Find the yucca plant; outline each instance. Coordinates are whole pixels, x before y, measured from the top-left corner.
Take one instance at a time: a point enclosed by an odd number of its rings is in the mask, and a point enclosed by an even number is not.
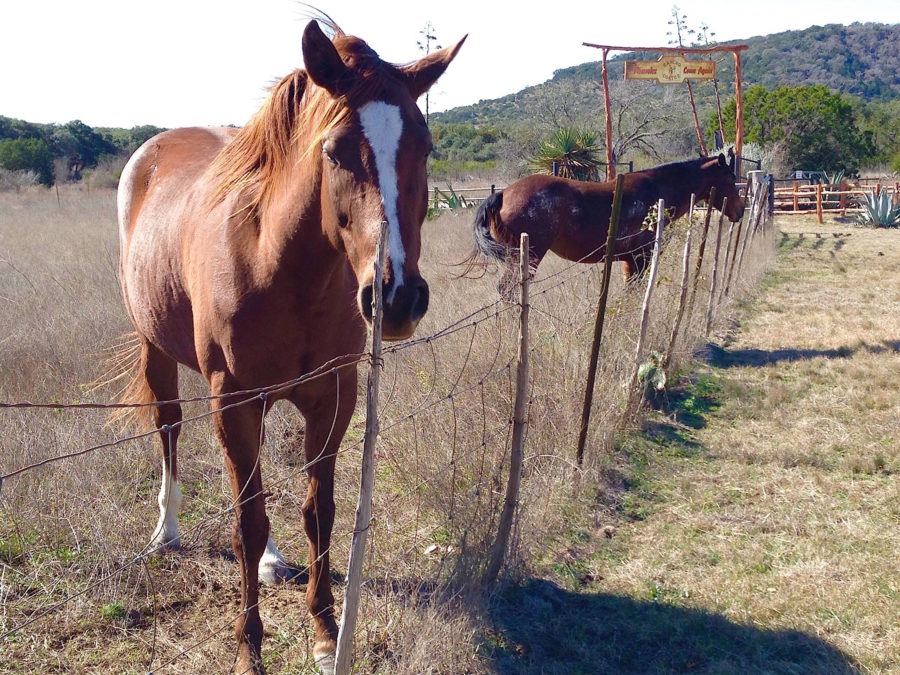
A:
[[[858,223],[862,225],[870,225],[878,227],[900,227],[900,204],[895,204],[887,189],[883,188],[877,195],[874,190],[870,193],[856,199],[863,211],[858,215]]]
[[[537,152],[530,161],[531,168],[541,173],[552,173],[554,163],[558,164],[559,176],[579,180],[597,180],[600,175],[601,161],[597,135],[594,131],[566,127],[558,129],[542,141]]]

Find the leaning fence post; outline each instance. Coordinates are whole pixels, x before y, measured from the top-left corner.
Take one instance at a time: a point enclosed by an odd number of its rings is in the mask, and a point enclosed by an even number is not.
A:
[[[693,308],[696,300],[697,291],[703,263],[708,233],[713,206],[712,206],[716,193],[716,188],[712,186],[707,202],[707,207],[701,239],[698,249],[698,258],[696,263],[690,298],[687,310],[687,323],[689,324],[693,312]]]
[[[664,371],[668,369],[676,342],[686,303],[689,283],[691,238],[692,236],[692,229],[690,226],[693,209],[693,194],[689,214],[689,226],[687,232],[684,249],[683,266],[683,272],[681,284],[681,289],[678,308],[669,343],[664,357],[663,366]]]
[[[520,313],[520,325],[517,358],[516,386],[509,474],[505,499],[498,526],[498,532],[490,553],[489,563],[483,578],[485,583],[491,583],[497,579],[507,549],[520,488],[524,453],[524,436],[527,424],[526,411],[529,371],[528,321],[530,308],[529,299],[530,258],[529,235],[522,232],[520,244],[520,276],[521,280]]]
[[[371,357],[366,396],[366,421],[359,495],[351,546],[346,583],[335,657],[335,672],[339,675],[345,675],[350,672],[353,640],[359,605],[362,566],[364,561],[367,536],[370,523],[375,471],[375,445],[379,430],[377,411],[381,365],[383,302],[382,304],[383,272],[388,228],[386,222],[382,222],[375,258],[375,275],[373,285],[373,307]]]
[[[722,210],[719,217],[714,260],[709,298],[708,303],[704,336],[708,337],[710,332],[712,321],[715,302],[717,280],[718,274],[722,234],[725,208],[727,201],[727,197],[723,202]]]
[[[599,351],[605,317],[611,273],[614,243],[615,243],[620,217],[624,179],[623,173],[616,176],[616,181],[605,252],[603,276],[594,329],[593,340],[589,360],[587,380],[576,455],[576,462],[578,466],[582,466],[584,450],[589,424]]]
[[[665,219],[665,201],[661,198],[658,203],[657,220],[653,252],[648,282],[643,304],[633,371],[628,390],[630,396],[637,382],[638,373],[641,363],[642,354],[649,318],[650,302],[656,279]]]
[[[755,189],[750,204],[751,205],[747,228],[740,250],[739,256],[736,252],[737,260],[737,267],[735,281],[740,278],[741,269],[745,251],[752,238],[755,234],[760,221],[761,214],[766,210],[765,206],[768,192],[765,184],[762,179],[761,172],[750,172],[754,174],[750,179],[754,181]]]

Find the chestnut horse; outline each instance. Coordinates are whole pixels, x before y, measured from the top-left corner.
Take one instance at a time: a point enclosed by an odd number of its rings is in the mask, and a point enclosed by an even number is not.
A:
[[[604,259],[615,185],[615,181],[593,183],[539,174],[523,178],[489,197],[480,206],[473,221],[474,250],[470,260],[486,257],[505,261],[511,249],[518,250],[520,234],[529,233],[531,266],[534,270],[549,251],[574,262],[596,263]],[[725,215],[733,222],[742,219],[744,206],[736,187],[733,171],[733,155],[729,164],[723,154],[713,158],[702,158],[660,165],[646,170],[625,174],[622,208],[612,259],[623,261],[626,281],[640,275],[646,267],[654,236],[652,231],[640,228],[649,210],[664,198],[668,217],[673,220],[687,214],[692,193],[698,202],[709,198],[711,187],[716,188],[713,206],[721,210],[723,198],[727,198]]]
[[[279,398],[292,402],[304,417],[308,491],[301,510],[311,556],[306,601],[315,625],[314,659],[322,670],[332,669],[337,632],[329,574],[329,548],[334,516],[333,481],[336,455],[354,409],[357,393],[356,355],[364,350],[367,322],[371,321],[375,247],[382,221],[388,223],[388,248],[384,272],[384,338],[401,339],[411,336],[428,306],[429,290],[418,269],[421,227],[427,208],[426,160],[433,141],[416,101],[446,69],[464,40],[403,67],[386,63],[362,40],[346,35],[331,21],[332,40],[311,20],[302,37],[304,65],[276,84],[262,107],[243,129],[190,128],[167,131],[149,140],[133,155],[123,172],[119,189],[120,275],[125,303],[140,343],[140,357],[124,400],[134,403],[168,402],[149,407],[162,440],[163,472],[159,522],[150,544],[154,549],[179,546],[177,515],[181,500],[175,448],[182,414],[178,403],[178,363],[202,373],[211,388],[214,430],[222,447],[234,497],[235,521],[232,540],[241,575],[241,616],[236,620],[237,672],[261,672],[260,648],[263,629],[258,608],[258,581],[284,579],[290,570],[269,536],[260,466],[261,430],[265,414]],[[278,385],[326,365],[328,376],[272,392],[265,401],[238,392]]]

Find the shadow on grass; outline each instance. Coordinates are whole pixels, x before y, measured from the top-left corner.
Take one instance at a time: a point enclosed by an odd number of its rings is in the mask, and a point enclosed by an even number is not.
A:
[[[548,581],[535,579],[508,588],[487,613],[487,622],[492,625],[485,636],[485,645],[491,656],[490,664],[494,673],[638,674],[677,673],[818,673],[848,674],[860,672],[849,657],[817,637],[793,630],[770,630],[734,623],[720,615],[700,610],[606,594],[571,593]]]
[[[866,352],[872,354],[880,354],[889,352],[900,353],[900,340],[887,340],[877,344],[863,343],[854,347],[846,346],[829,349],[802,349],[786,348],[770,350],[754,349],[740,349],[732,350],[710,343],[699,351],[698,356],[714,367],[724,369],[735,367],[760,367],[785,362],[808,360],[819,358],[849,358],[859,352]]]

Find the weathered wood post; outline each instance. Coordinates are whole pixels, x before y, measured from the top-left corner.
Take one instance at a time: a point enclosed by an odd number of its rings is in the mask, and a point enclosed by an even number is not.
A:
[[[676,316],[668,346],[665,353],[663,365],[664,371],[668,369],[675,346],[686,303],[689,283],[691,238],[693,232],[691,227],[694,202],[694,195],[692,195],[689,211],[688,228],[685,241],[683,261],[683,271],[680,295]]]
[[[698,250],[698,257],[695,268],[690,298],[687,311],[687,323],[689,324],[696,298],[699,281],[701,274],[711,216],[713,207],[712,206],[716,193],[715,187],[712,187],[707,202],[707,206],[702,235]]]
[[[750,241],[755,234],[760,222],[761,215],[766,209],[765,204],[767,200],[768,191],[763,182],[761,171],[753,171],[748,173],[748,181],[752,181],[753,189],[751,192],[750,211],[746,230],[739,254],[737,256],[737,264],[736,279],[739,278],[745,251]]]
[[[638,373],[641,363],[643,349],[649,317],[650,303],[656,280],[665,219],[665,202],[661,198],[658,203],[658,213],[652,258],[648,281],[642,308],[641,319],[635,355],[635,361],[628,389],[629,395],[633,392],[637,383]]]
[[[371,357],[366,394],[366,420],[359,495],[354,527],[335,657],[335,672],[339,675],[350,674],[354,634],[359,607],[361,576],[368,531],[370,525],[375,473],[375,446],[379,431],[378,414],[378,400],[381,365],[383,304],[382,296],[384,260],[387,247],[388,226],[382,221],[380,234],[376,249],[373,292],[373,307]]]
[[[723,201],[722,211],[719,217],[713,268],[712,273],[710,292],[708,302],[704,335],[708,338],[711,328],[716,292],[716,287],[718,274],[724,215],[727,202],[727,197]]]
[[[796,180],[794,180],[793,185],[793,212],[799,212],[799,182]]]
[[[529,301],[530,253],[528,233],[522,233],[520,244],[520,275],[521,279],[520,312],[520,325],[517,358],[516,385],[509,475],[505,499],[498,526],[498,532],[490,553],[489,563],[483,578],[484,583],[489,584],[496,580],[504,560],[507,549],[520,488],[524,451],[524,436],[527,424],[526,411],[529,371],[529,352],[528,323],[530,306]]]
[[[620,218],[624,175],[617,175],[615,189],[606,245],[602,283],[595,322],[593,340],[589,360],[587,380],[578,441],[576,453],[576,462],[578,466],[582,466],[584,450],[589,424],[599,351],[605,318],[612,264],[612,255]]]

